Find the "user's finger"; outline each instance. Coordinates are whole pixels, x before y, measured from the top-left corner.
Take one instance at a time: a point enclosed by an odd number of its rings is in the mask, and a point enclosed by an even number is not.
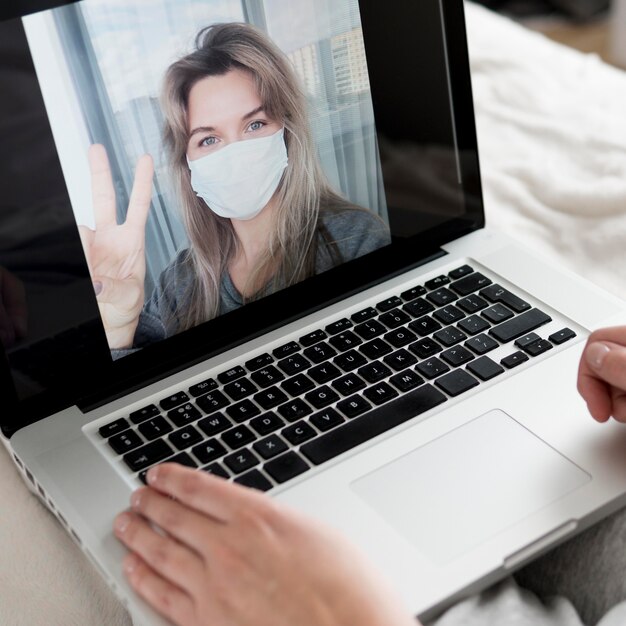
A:
[[[89,147],[88,156],[91,176],[92,196],[94,214],[96,229],[105,226],[116,225],[116,204],[115,191],[108,158],[106,150],[102,144],[95,144]]]
[[[616,420],[620,422],[626,423],[626,392],[621,391],[614,389],[611,395],[612,405],[611,410],[611,414],[614,418]]]
[[[195,613],[193,600],[187,593],[158,574],[137,555],[134,553],[127,556],[124,561],[124,571],[131,585],[140,596],[158,612],[175,624],[191,624],[195,622]]]
[[[152,185],[154,170],[153,161],[151,156],[146,154],[141,157],[137,164],[133,185],[130,198],[128,211],[126,219],[126,223],[144,229],[151,203],[152,195]]]
[[[225,480],[205,472],[200,472],[172,463],[165,463],[150,469],[147,475],[148,484],[152,487],[165,494],[173,497],[189,507],[222,522],[230,522],[238,511],[247,507],[254,506],[262,496],[252,490]]]

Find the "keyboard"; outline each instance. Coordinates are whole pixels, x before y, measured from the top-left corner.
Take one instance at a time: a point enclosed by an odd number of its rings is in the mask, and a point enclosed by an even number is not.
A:
[[[553,321],[550,316],[466,264],[453,270],[326,325],[195,384],[98,427],[98,436],[106,440],[108,453],[121,460],[126,470],[143,482],[149,467],[162,462],[173,462],[199,469],[266,492],[504,373],[576,337],[576,333],[567,327],[543,337],[534,332]],[[506,354],[495,361],[489,354],[504,346]]]

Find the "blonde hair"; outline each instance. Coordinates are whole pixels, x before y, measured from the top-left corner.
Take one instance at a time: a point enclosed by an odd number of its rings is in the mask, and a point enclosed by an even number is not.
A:
[[[209,25],[198,33],[193,52],[171,65],[167,70],[162,97],[162,104],[166,119],[164,137],[169,156],[175,190],[180,201],[183,220],[191,243],[186,262],[191,263],[194,279],[185,300],[188,305],[184,311],[177,313],[180,331],[219,315],[221,278],[237,249],[238,241],[230,220],[216,216],[192,190],[186,155],[188,136],[187,110],[189,93],[194,84],[207,76],[222,75],[234,69],[246,71],[253,76],[265,113],[283,125],[288,157],[288,164],[277,190],[274,223],[266,250],[247,282],[256,298],[275,289],[288,286],[314,274],[318,232],[325,236],[320,219],[320,208],[332,207],[341,210],[357,208],[332,190],[319,166],[306,115],[307,105],[290,62],[265,34],[251,25],[239,23]],[[336,246],[333,253],[340,256]]]

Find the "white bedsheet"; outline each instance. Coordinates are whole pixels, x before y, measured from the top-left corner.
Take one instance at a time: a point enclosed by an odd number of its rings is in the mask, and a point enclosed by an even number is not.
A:
[[[604,64],[595,57],[582,55],[554,44],[476,6],[468,5],[468,26],[479,144],[488,225],[501,229],[556,262],[562,263],[626,299],[626,144],[626,74]],[[56,522],[26,489],[0,445],[0,625],[128,625],[128,617],[90,565]]]

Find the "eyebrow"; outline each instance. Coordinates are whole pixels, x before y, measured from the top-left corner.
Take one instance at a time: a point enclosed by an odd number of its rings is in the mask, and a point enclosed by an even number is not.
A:
[[[189,140],[196,134],[200,133],[209,132],[214,132],[216,129],[212,126],[203,126],[193,129],[189,134]],[[256,115],[264,110],[264,108],[262,105],[244,115],[241,119],[241,121],[245,121]]]

